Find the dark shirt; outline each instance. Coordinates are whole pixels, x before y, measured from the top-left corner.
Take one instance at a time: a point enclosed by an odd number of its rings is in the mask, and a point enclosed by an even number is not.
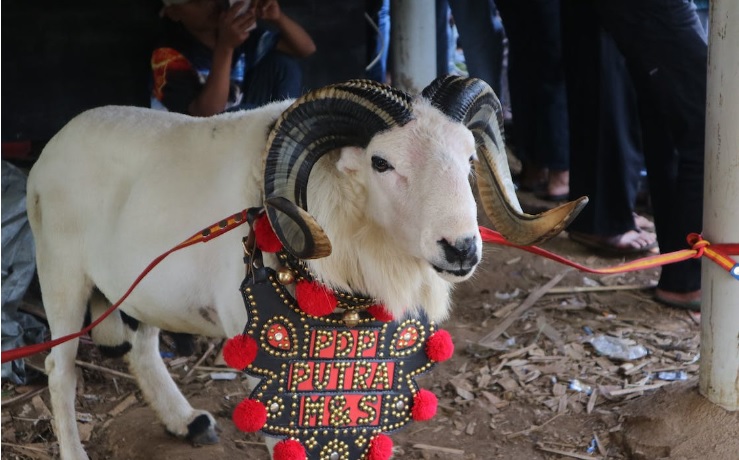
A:
[[[165,20],[163,38],[152,54],[151,65],[153,74],[152,107],[188,114],[188,107],[202,89],[212,66],[212,50],[197,40],[179,24]],[[270,51],[275,47],[278,37],[276,33],[257,27],[250,34],[248,39],[234,51],[231,69],[231,85],[226,110],[237,108],[242,100],[244,75],[258,63]]]

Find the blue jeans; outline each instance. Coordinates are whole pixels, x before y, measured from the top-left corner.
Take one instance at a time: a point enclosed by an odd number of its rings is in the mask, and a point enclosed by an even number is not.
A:
[[[390,31],[391,25],[389,0],[382,0],[382,4],[377,12],[367,12],[376,24],[379,32],[370,27],[367,43],[368,49],[368,66],[365,72],[366,77],[375,81],[384,83],[386,79],[390,37]]]
[[[484,80],[491,86],[497,95],[501,95],[501,75],[503,63],[503,46],[504,37],[503,26],[497,18],[495,5],[489,0],[447,0],[459,34],[459,43],[464,52],[465,62],[470,76]]]
[[[301,96],[302,87],[302,71],[299,64],[295,58],[273,50],[261,60],[258,65],[246,73],[242,86],[242,90],[244,94],[242,102],[235,110],[255,108],[272,102]]]

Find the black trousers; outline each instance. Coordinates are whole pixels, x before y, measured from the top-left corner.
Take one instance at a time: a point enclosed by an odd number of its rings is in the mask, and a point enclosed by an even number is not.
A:
[[[630,210],[633,203],[634,150],[618,145],[631,130],[634,118],[638,118],[639,133],[647,171],[658,240],[662,253],[687,248],[686,237],[689,232],[700,232],[702,228],[707,47],[705,35],[692,3],[687,0],[562,0],[563,49],[568,89],[571,147],[571,195],[590,195],[591,201],[586,210],[573,224],[573,229],[606,235],[620,233],[634,227]],[[604,77],[600,68],[600,27],[610,36],[623,56],[635,92],[636,114],[623,99],[624,88],[608,80],[613,74]],[[663,267],[659,287],[674,292],[689,292],[700,288],[700,261],[693,260]],[[588,53],[597,66],[582,64]]]
[[[569,136],[567,116],[567,100],[563,64],[559,12],[559,0],[495,0],[509,42],[508,75],[510,97],[513,119],[513,143],[517,156],[533,165],[559,171],[569,170]]]

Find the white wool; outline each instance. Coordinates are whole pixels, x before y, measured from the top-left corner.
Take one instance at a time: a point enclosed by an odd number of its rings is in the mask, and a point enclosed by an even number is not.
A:
[[[38,266],[44,302],[54,338],[80,330],[88,301],[95,292],[94,315],[122,296],[139,273],[156,257],[203,228],[246,208],[262,205],[265,144],[269,128],[292,101],[284,101],[251,111],[201,118],[129,107],[106,107],[89,111],[75,118],[51,140],[31,172],[28,183],[28,213],[36,241]],[[316,278],[330,287],[373,296],[398,318],[423,311],[433,320],[448,316],[451,285],[470,276],[482,251],[470,181],[470,158],[475,153],[471,132],[421,100],[414,102],[414,119],[405,126],[376,135],[366,150],[348,147],[325,156],[314,167],[308,187],[308,210],[329,235],[334,253],[323,259],[308,262]],[[133,344],[127,358],[143,392],[169,431],[183,436],[193,419],[207,413],[193,409],[180,393],[158,356],[158,329],[227,338],[241,332],[248,319],[238,288],[244,275],[240,241],[247,231],[245,227],[173,254],[151,271],[120,309],[143,323],[136,332],[111,324],[101,329],[96,340],[111,345],[124,340]],[[76,340],[54,348],[47,359],[52,403],[62,459],[87,459],[78,436],[74,414]],[[455,242],[476,237],[472,247],[478,258],[462,273],[450,273],[458,267],[446,260],[439,241]],[[372,169],[372,156],[383,157],[394,169],[381,173]]]

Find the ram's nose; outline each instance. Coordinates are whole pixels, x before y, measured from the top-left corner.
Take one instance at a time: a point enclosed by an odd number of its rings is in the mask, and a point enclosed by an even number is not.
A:
[[[460,268],[470,268],[478,263],[477,239],[476,235],[471,237],[459,238],[452,243],[445,238],[437,241],[443,250],[446,261],[451,265]]]

